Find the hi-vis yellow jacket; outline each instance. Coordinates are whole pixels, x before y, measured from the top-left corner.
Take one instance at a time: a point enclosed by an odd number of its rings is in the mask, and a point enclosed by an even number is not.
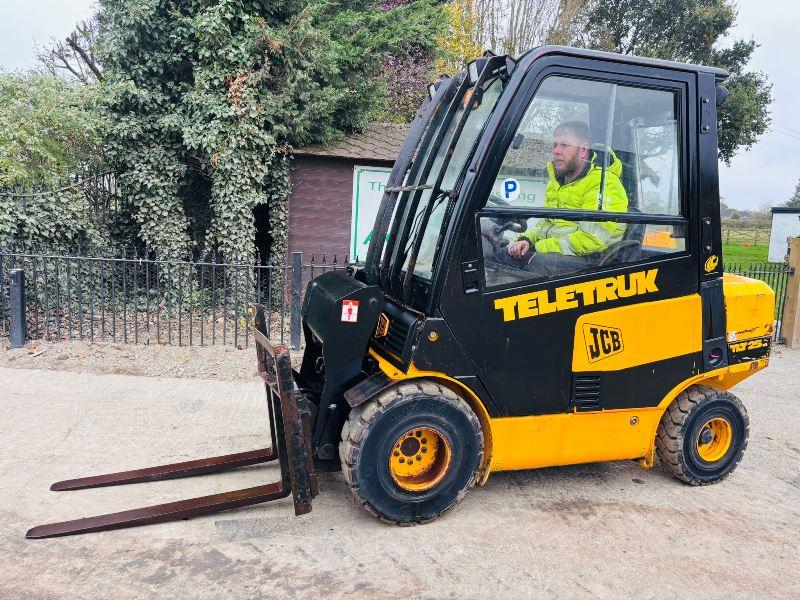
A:
[[[575,222],[563,219],[541,219],[533,229],[518,236],[516,240],[528,240],[537,253],[560,253],[566,255],[581,256],[604,251],[609,245],[622,239],[626,226],[620,223],[610,222]],[[598,211],[603,166],[598,159],[597,153],[593,151],[587,172],[576,180],[562,185],[557,180],[552,162],[548,162],[549,181],[546,187],[544,207],[550,208]],[[627,212],[628,198],[620,180],[622,164],[615,154],[609,149],[611,160],[603,182],[604,190],[602,210],[612,212]]]

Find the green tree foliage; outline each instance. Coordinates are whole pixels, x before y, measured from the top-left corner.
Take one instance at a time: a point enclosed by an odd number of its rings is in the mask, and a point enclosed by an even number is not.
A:
[[[772,99],[771,86],[764,74],[746,70],[750,58],[757,45],[754,41],[738,40],[724,48],[720,45],[735,22],[736,10],[732,0],[591,0],[584,15],[585,25],[576,41],[588,47],[671,60],[692,62],[724,68],[732,74],[724,85],[730,91],[730,95],[719,111],[719,155],[727,164],[740,148],[749,149],[770,124],[769,105]]]
[[[447,25],[450,20],[449,5],[443,6],[435,21],[430,24],[428,36],[421,36],[412,43],[405,46],[380,61],[380,76],[387,89],[382,109],[378,115],[378,119],[385,122],[407,123],[414,119],[422,98],[426,95],[428,83],[437,79],[439,75],[449,71],[439,69],[439,65],[434,62],[437,56],[448,55],[447,49],[442,46],[443,39],[447,40],[451,27]],[[410,4],[410,0],[379,0],[378,9],[385,12]],[[438,29],[439,39],[435,35]]]
[[[267,203],[274,256],[285,253],[289,186],[289,157],[293,147],[325,141],[362,128],[379,109],[386,90],[378,75],[380,61],[402,48],[431,43],[442,20],[436,0],[416,0],[388,11],[377,10],[377,0],[101,0],[98,57],[104,68],[105,106],[110,119],[107,146],[131,200],[144,243],[165,256],[181,256],[196,238],[220,250],[228,260],[246,260],[252,255],[254,241],[253,206]]]
[[[788,201],[785,202],[784,206],[794,208],[800,208],[800,181],[797,182],[794,192]]]
[[[7,196],[0,192],[0,246],[19,243],[26,244],[45,244],[48,248],[74,251],[78,247],[101,247],[110,245],[109,227],[91,218],[93,206],[89,197],[80,186],[66,187],[62,190],[49,193],[28,193],[24,196]]]
[[[55,76],[35,73],[19,74],[0,74],[0,186],[31,185],[44,181],[50,184],[54,179],[98,169],[102,166],[101,139],[101,122],[96,112],[96,88],[73,85]]]

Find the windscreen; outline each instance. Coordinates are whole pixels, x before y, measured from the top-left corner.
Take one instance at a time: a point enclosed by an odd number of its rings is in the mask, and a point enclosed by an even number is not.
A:
[[[442,228],[448,200],[458,177],[466,166],[466,162],[471,154],[477,140],[502,91],[501,79],[497,78],[488,85],[478,106],[472,109],[467,117],[466,123],[454,148],[452,158],[446,168],[442,180],[439,193],[433,201],[430,216],[423,231],[419,232],[413,231],[407,244],[408,249],[420,234],[420,247],[413,269],[414,274],[426,279],[431,277],[437,244]],[[440,147],[427,182],[432,185],[438,175],[458,124],[461,120],[470,101],[471,89],[466,94],[449,126],[445,141]],[[430,203],[432,190],[425,190],[423,197],[417,208],[418,216]],[[404,272],[408,267],[411,253],[408,251],[403,267]]]
[[[503,90],[503,83],[501,77],[493,77],[473,88],[463,84],[448,107],[443,107],[443,115],[426,137],[427,144],[417,149],[418,170],[413,181],[406,181],[405,185],[410,188],[398,204],[396,246],[386,250],[390,259],[389,269],[396,277],[390,277],[389,288],[397,294],[409,270],[418,278],[429,282],[435,265],[442,232],[457,200],[457,186],[481,133]]]

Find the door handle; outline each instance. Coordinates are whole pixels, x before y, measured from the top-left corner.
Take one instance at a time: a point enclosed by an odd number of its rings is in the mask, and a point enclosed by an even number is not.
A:
[[[477,261],[466,261],[461,263],[462,279],[465,293],[471,293],[479,290],[479,286],[478,265]]]

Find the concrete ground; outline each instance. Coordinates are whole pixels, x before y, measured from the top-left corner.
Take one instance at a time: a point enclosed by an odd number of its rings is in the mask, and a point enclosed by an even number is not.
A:
[[[23,535],[33,525],[257,485],[277,478],[277,466],[261,466],[191,479],[65,493],[48,492],[49,484],[60,479],[256,448],[265,444],[266,420],[261,386],[255,381],[240,383],[0,368],[0,565],[0,598],[217,598],[350,597],[391,598],[655,597],[660,598],[799,597],[800,585],[800,351],[777,350],[770,368],[737,387],[751,415],[751,436],[747,454],[736,472],[722,483],[704,488],[686,487],[658,468],[646,472],[630,461],[492,475],[486,487],[472,490],[456,510],[428,525],[402,529],[381,524],[356,507],[339,474],[322,475],[322,490],[310,515],[294,518],[289,500],[179,522],[66,538],[26,541]]]

